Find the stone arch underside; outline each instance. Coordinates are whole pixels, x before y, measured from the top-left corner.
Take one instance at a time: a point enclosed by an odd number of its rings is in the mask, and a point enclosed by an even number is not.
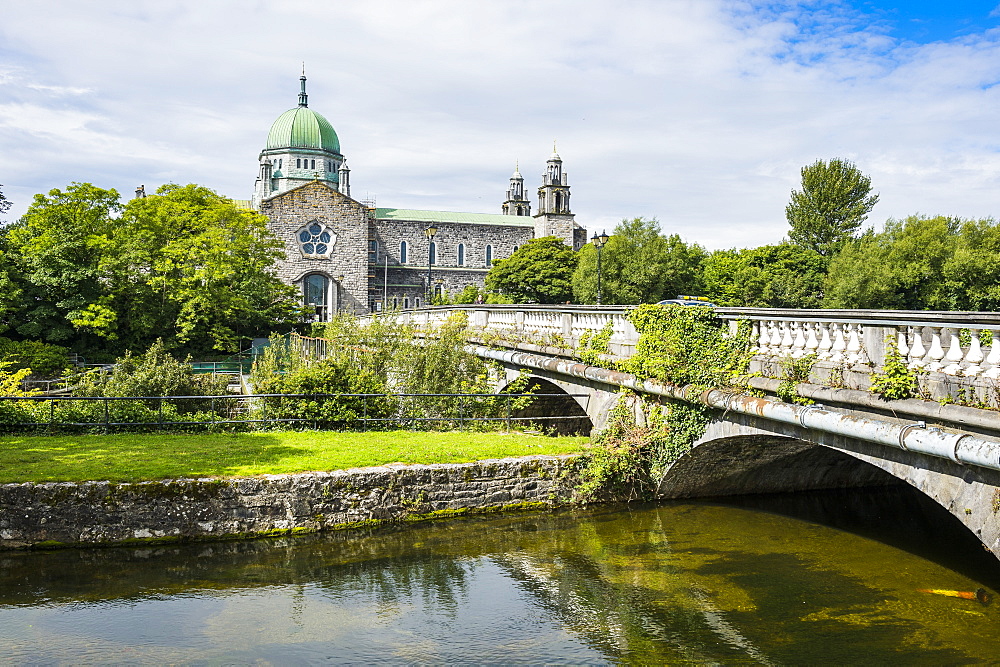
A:
[[[659,489],[660,498],[685,498],[908,484],[941,506],[973,533],[995,557],[1000,558],[1000,472],[841,436],[774,422],[758,417],[730,413],[716,418],[689,452],[673,463],[664,474]]]
[[[529,385],[523,391],[539,395],[525,408],[513,411],[512,416],[519,419],[535,419],[534,423],[550,432],[561,435],[582,434],[589,434],[594,426],[582,403],[586,403],[588,397],[573,397],[562,386],[543,378],[531,377]]]
[[[569,378],[558,373],[536,368],[523,369],[518,366],[503,363],[505,374],[498,383],[497,390],[502,391],[525,370],[529,371],[532,382],[538,383],[540,387],[552,389],[552,392],[541,389],[537,393],[554,393],[558,391],[567,394],[567,398],[578,405],[582,414],[567,404],[550,404],[548,409],[566,409],[568,414],[586,416],[589,422],[588,429],[577,431],[586,435],[591,432],[603,430],[609,414],[617,403],[619,387],[589,379],[577,377]]]

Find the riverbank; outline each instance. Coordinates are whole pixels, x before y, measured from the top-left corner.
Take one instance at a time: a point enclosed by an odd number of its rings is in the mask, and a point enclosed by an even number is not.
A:
[[[549,456],[541,455],[450,464],[408,465],[399,464],[343,470],[243,477],[183,479],[121,483],[105,481],[0,484],[0,549],[14,549],[244,538],[316,532],[387,523],[424,520],[458,514],[496,512],[553,507],[569,502],[576,481],[574,455]]]

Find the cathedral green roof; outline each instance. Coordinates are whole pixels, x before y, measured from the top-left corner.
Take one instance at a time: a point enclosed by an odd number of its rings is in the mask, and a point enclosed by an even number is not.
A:
[[[320,114],[303,105],[282,113],[273,123],[268,134],[266,149],[300,148],[317,149],[340,153],[339,139],[332,125]]]
[[[469,213],[432,211],[390,208],[376,208],[376,219],[393,220],[416,222],[463,223],[515,226],[533,227],[534,223],[532,218],[527,216],[516,216],[497,214]]]

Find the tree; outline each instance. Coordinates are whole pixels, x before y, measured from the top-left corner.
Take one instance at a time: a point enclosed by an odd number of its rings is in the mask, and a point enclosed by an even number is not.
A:
[[[73,183],[63,191],[55,188],[46,195],[38,194],[21,220],[6,229],[4,246],[21,292],[21,305],[12,328],[22,337],[54,343],[88,344],[82,339],[72,321],[91,304],[98,303],[106,294],[106,288],[111,276],[105,272],[106,257],[116,252],[111,243],[114,225],[112,215],[122,210],[116,190],[105,190],[86,183]]]
[[[677,234],[666,237],[661,233],[658,221],[638,218],[623,219],[614,229],[610,239],[601,252],[601,289],[603,303],[626,304],[652,303],[684,293],[700,293],[700,266],[706,252],[696,244],[687,245]],[[596,303],[597,285],[597,250],[591,244],[579,251],[579,263],[573,275],[573,298],[579,303]]]
[[[171,333],[172,346],[199,350],[238,351],[240,340],[266,332],[277,326],[288,326],[299,318],[295,289],[282,283],[273,272],[274,262],[284,254],[283,244],[267,231],[267,218],[253,211],[239,208],[231,201],[206,188],[192,184],[183,186],[171,184],[160,187],[155,195],[131,200],[125,208],[114,241],[122,250],[120,272],[127,289],[117,293],[116,310],[128,314],[131,326],[147,340],[154,338],[162,328]],[[101,311],[97,307],[97,322],[101,322]]]
[[[788,243],[778,245],[715,251],[703,261],[704,292],[716,305],[739,307],[805,308],[816,308],[820,306],[827,260],[815,251]]]
[[[36,197],[25,217],[7,230],[4,249],[10,253],[24,297],[15,328],[19,336],[70,345],[82,351],[117,353],[126,349],[143,350],[161,336],[167,348],[202,354],[212,351],[231,352],[239,349],[239,340],[294,322],[298,316],[294,290],[275,277],[272,266],[284,247],[266,231],[266,219],[201,186],[163,185],[154,196],[134,199],[122,207],[117,192],[75,182],[64,191],[56,189]]]
[[[786,217],[791,227],[788,238],[794,243],[813,250],[824,256],[832,256],[848,241],[854,238],[855,233],[879,199],[879,194],[871,194],[871,181],[851,161],[835,158],[826,163],[822,159],[801,169],[802,191],[792,190],[790,203],[786,207]]]
[[[888,220],[880,233],[870,232],[845,247],[831,262],[826,282],[825,306],[837,308],[964,310],[1000,310],[1000,224],[991,219],[967,220],[944,216],[909,216],[905,220]]]
[[[6,213],[10,208],[12,204],[5,196],[2,191],[2,184],[0,184],[0,214]]]
[[[572,276],[578,260],[576,253],[555,236],[534,238],[518,248],[509,258],[496,261],[485,278],[487,288],[501,293],[520,303],[562,303],[572,299]]]

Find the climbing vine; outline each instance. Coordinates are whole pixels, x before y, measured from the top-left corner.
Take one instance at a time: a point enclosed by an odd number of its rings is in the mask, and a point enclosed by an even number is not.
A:
[[[634,355],[624,364],[623,369],[639,377],[650,378],[676,385],[690,385],[699,391],[711,388],[739,386],[747,372],[752,355],[750,343],[751,333],[750,322],[740,321],[735,333],[730,333],[727,323],[718,318],[712,309],[707,307],[642,305],[626,314],[640,335]]]
[[[597,366],[606,365],[604,358],[610,351],[609,345],[610,339],[613,334],[613,323],[609,321],[600,331],[587,330],[580,337],[578,346],[575,351],[576,357],[585,364]]]
[[[911,398],[918,393],[918,380],[916,372],[907,366],[897,347],[894,336],[888,335],[885,342],[885,356],[882,371],[871,376],[871,390],[885,400],[898,400]]]
[[[814,353],[800,358],[787,357],[781,360],[781,365],[783,376],[776,390],[777,396],[786,402],[804,405],[812,405],[814,401],[805,397],[800,396],[797,391],[797,385],[809,381],[811,371],[816,362],[817,357]]]
[[[602,499],[626,501],[653,497],[660,478],[671,463],[688,451],[705,430],[713,410],[697,402],[658,400],[623,391],[604,431],[584,458],[582,473],[583,481],[576,491],[584,502]],[[627,316],[640,334],[634,355],[619,365],[622,369],[639,377],[687,387],[692,394],[712,388],[739,388],[744,390],[751,356],[751,328],[749,322],[740,322],[733,332],[710,308],[673,306],[643,305],[629,312]],[[577,356],[587,363],[602,364],[601,354],[606,348],[605,329],[610,339],[610,326],[598,333],[587,336],[577,350]],[[644,415],[644,424],[637,423],[635,416],[638,411]]]

